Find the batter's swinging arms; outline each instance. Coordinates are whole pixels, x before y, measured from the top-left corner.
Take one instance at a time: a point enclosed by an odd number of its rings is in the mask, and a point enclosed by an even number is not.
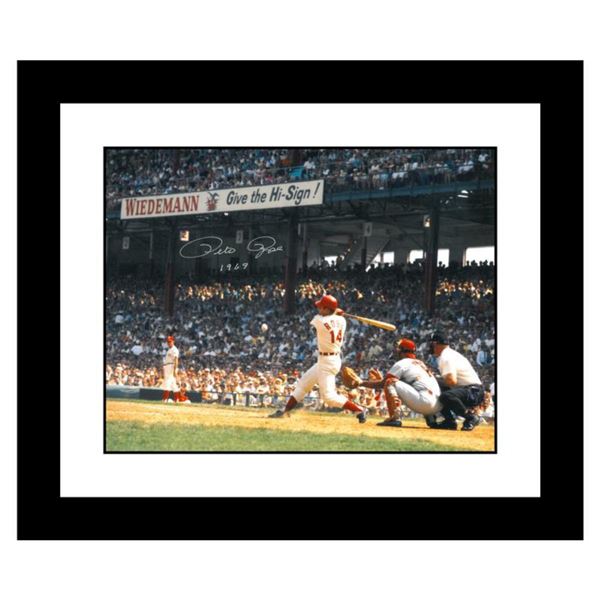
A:
[[[320,313],[314,317],[310,324],[316,329],[318,349],[319,353],[317,363],[304,373],[297,383],[284,409],[280,409],[270,415],[270,418],[288,417],[291,410],[318,384],[321,398],[328,406],[340,407],[355,413],[359,422],[364,424],[367,414],[367,409],[361,407],[337,393],[335,379],[341,367],[341,350],[344,340],[346,328],[346,320],[343,316],[343,311],[339,309],[337,301],[333,296],[325,295],[318,301],[314,303]]]

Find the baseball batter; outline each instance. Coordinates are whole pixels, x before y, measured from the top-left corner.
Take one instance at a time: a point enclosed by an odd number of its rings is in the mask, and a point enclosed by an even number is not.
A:
[[[180,390],[176,380],[179,358],[179,351],[175,344],[174,336],[168,336],[167,339],[168,349],[163,359],[163,396],[162,398],[163,402],[174,402],[170,398],[171,391],[173,393],[175,402],[179,402],[179,394]]]
[[[297,383],[284,409],[280,409],[268,416],[271,418],[279,418],[288,415],[313,387],[318,383],[320,396],[324,403],[329,406],[340,407],[355,413],[359,422],[365,423],[368,410],[359,406],[345,397],[337,393],[335,379],[341,367],[341,351],[344,340],[346,328],[346,320],[343,316],[343,311],[338,308],[337,300],[332,295],[325,295],[315,303],[319,314],[314,316],[310,324],[316,330],[318,350],[318,358],[317,363],[304,373]]]
[[[358,384],[365,388],[383,389],[388,410],[388,418],[376,425],[402,427],[402,422],[400,416],[399,406],[404,404],[413,411],[428,416],[433,415],[442,410],[442,405],[439,400],[441,390],[433,372],[428,368],[426,364],[416,358],[416,346],[413,341],[406,339],[400,339],[395,346],[399,359],[391,368],[385,376],[371,381],[362,381]]]

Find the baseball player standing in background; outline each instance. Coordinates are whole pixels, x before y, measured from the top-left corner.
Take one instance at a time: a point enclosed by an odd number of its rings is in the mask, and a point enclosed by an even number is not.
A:
[[[383,426],[402,427],[399,406],[404,403],[408,408],[427,417],[434,415],[443,408],[439,400],[441,391],[434,374],[426,364],[416,358],[416,346],[413,341],[406,339],[400,339],[396,344],[396,352],[399,359],[390,369],[383,379],[379,373],[379,377],[369,381],[357,380],[358,385],[366,388],[383,389],[388,410],[388,418],[376,425]]]
[[[365,423],[368,410],[359,406],[345,397],[337,393],[335,379],[341,367],[341,350],[344,340],[346,328],[346,320],[343,316],[343,311],[338,308],[337,300],[332,295],[325,295],[315,303],[319,313],[312,320],[310,325],[315,327],[317,335],[318,355],[317,363],[304,373],[297,383],[284,409],[280,409],[269,415],[270,418],[289,417],[289,413],[318,383],[321,400],[328,406],[340,407],[355,413],[359,422]]]
[[[439,399],[442,405],[441,413],[446,419],[440,423],[428,423],[432,428],[457,430],[456,415],[464,418],[462,431],[469,431],[481,423],[481,418],[473,411],[483,404],[485,399],[483,384],[468,359],[456,351],[449,347],[447,340],[440,332],[434,332],[431,337],[430,351],[438,360],[438,367],[446,387]]]
[[[176,377],[178,368],[179,354],[179,349],[174,345],[174,336],[167,336],[167,343],[169,348],[163,360],[163,393],[162,402],[172,402],[169,397],[172,391],[174,395],[175,402],[179,402],[179,388],[177,384]]]

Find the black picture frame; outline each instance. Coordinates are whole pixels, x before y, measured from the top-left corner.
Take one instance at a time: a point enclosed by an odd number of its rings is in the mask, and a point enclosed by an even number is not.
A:
[[[556,351],[556,335],[567,336],[569,348],[583,349],[583,61],[350,61],[340,62],[156,61],[19,61],[18,66],[18,325],[18,491],[17,537],[22,540],[71,539],[481,539],[583,539],[583,364],[569,380],[569,423],[556,435],[556,413],[565,400],[549,373]],[[60,236],[68,234],[60,228],[60,105],[66,103],[195,103],[232,101],[226,82],[248,91],[235,96],[235,102],[470,103],[539,103],[541,108],[541,334],[538,347],[526,350],[541,354],[541,494],[539,498],[508,497],[488,498],[316,498],[80,498],[60,496],[60,394],[70,383],[59,379],[61,345],[85,352],[85,340],[60,340]],[[284,84],[291,67],[296,77],[305,72],[315,81],[336,75],[336,84],[314,96],[314,87],[298,89],[292,98],[273,98],[270,90]],[[396,527],[363,527],[360,514],[406,514],[450,514],[449,519],[401,519]],[[571,233],[568,294],[557,286],[556,274],[566,247],[560,234],[567,229]],[[40,340],[53,350],[36,362],[27,340]],[[40,389],[33,401],[27,386],[34,361]],[[560,297],[560,315],[569,315],[568,330],[563,331],[550,302]],[[186,86],[152,86],[151,92],[138,82],[187,81]],[[255,85],[255,72],[271,73],[269,90]],[[34,313],[29,309],[41,287],[44,304]],[[198,518],[168,519],[163,516],[182,513],[196,512]],[[43,240],[44,253],[31,251],[31,239]],[[470,525],[475,515],[487,515],[485,527]],[[355,73],[370,73],[369,83],[360,84]],[[525,352],[516,339],[514,352]],[[395,74],[402,72],[401,83],[394,83]],[[581,259],[573,259],[573,246]],[[465,477],[476,477],[476,473],[461,473]],[[466,77],[470,86],[460,85]],[[49,299],[57,300],[51,309]]]

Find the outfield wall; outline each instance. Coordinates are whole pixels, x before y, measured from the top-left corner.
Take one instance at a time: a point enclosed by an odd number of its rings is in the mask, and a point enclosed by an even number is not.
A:
[[[187,395],[192,403],[200,403],[204,402],[238,406],[250,406],[254,407],[277,406],[284,404],[287,398],[282,396],[262,394],[253,394],[246,392],[231,394],[226,394],[218,393],[216,399],[210,401],[202,400],[200,392],[191,391],[187,391]],[[149,388],[133,386],[106,385],[106,398],[114,398],[136,400],[147,400],[158,401],[162,400],[163,389],[159,388]],[[314,406],[318,399],[316,396],[307,396],[303,402],[304,406]]]
[[[159,388],[147,388],[135,386],[106,385],[106,396],[110,398],[114,398],[138,400],[161,400],[163,390]],[[193,402],[201,402],[200,392],[187,391],[188,398]]]

